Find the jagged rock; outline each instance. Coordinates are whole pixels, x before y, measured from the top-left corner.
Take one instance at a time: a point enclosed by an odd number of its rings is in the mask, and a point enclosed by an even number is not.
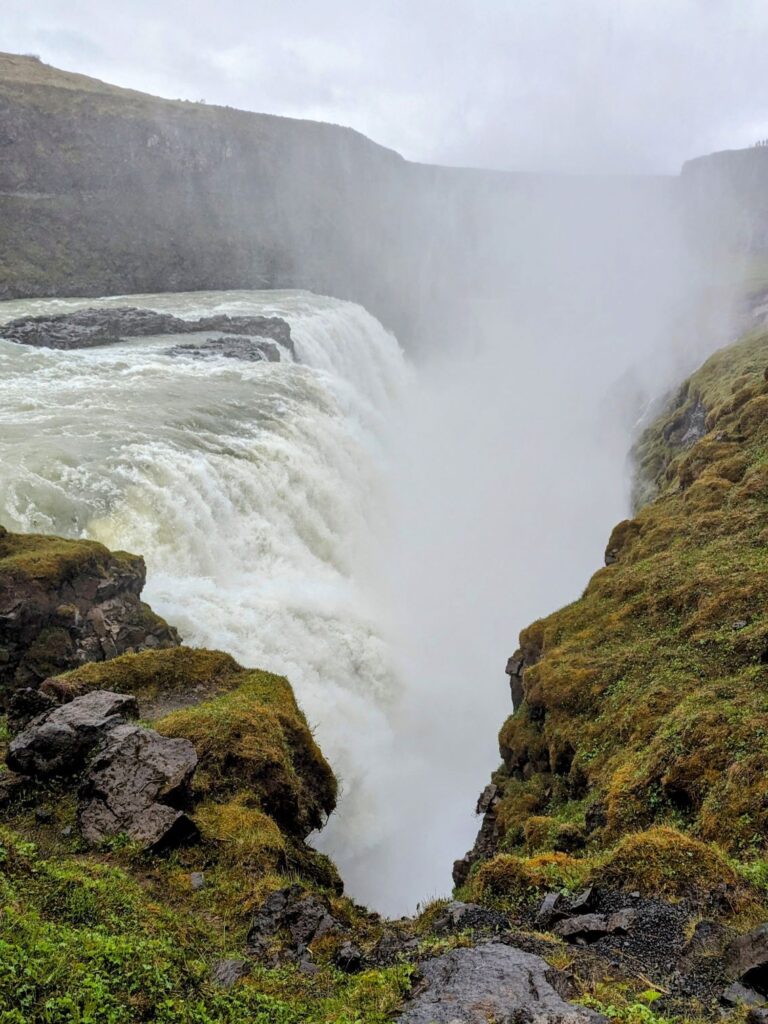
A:
[[[765,997],[750,987],[740,982],[734,982],[722,993],[720,998],[722,1003],[728,1006],[736,1006],[740,1004],[759,1006],[765,1003]]]
[[[491,783],[484,788],[479,797],[477,802],[476,809],[476,814],[485,814],[492,808],[497,800],[499,792],[498,788],[495,784]]]
[[[72,775],[82,770],[89,754],[106,738],[107,734],[125,719],[138,716],[138,707],[134,696],[106,691],[94,691],[63,706],[59,706],[33,719],[27,727],[10,742],[7,757],[7,764],[13,771],[40,778],[56,775]]]
[[[719,953],[725,944],[727,933],[727,929],[718,922],[705,919],[696,923],[692,936],[686,946],[685,956],[704,954]]]
[[[346,973],[351,974],[358,973],[363,967],[364,958],[361,950],[354,942],[346,941],[338,950],[334,958],[334,963],[338,968]]]
[[[626,908],[607,916],[602,914],[582,914],[557,922],[553,928],[553,932],[569,942],[584,944],[592,943],[607,935],[617,933],[626,933],[635,923],[638,913],[632,909]]]
[[[385,930],[373,949],[372,958],[375,963],[380,966],[387,966],[396,962],[404,955],[416,954],[420,942],[415,937],[399,933],[393,930]]]
[[[215,315],[193,320],[185,320],[169,314],[129,307],[113,309],[87,309],[59,315],[30,317],[14,320],[3,326],[0,335],[7,340],[31,346],[70,350],[114,343],[132,337],[171,336],[210,331],[217,331],[228,334],[247,335],[249,343],[253,338],[268,338],[294,352],[289,325],[285,320],[276,317]]]
[[[445,906],[435,917],[430,928],[435,934],[448,934],[465,930],[500,932],[509,929],[509,921],[503,913],[476,904],[453,901]]]
[[[539,1024],[597,1024],[605,1019],[593,1012],[565,1002],[550,983],[547,976],[551,971],[546,962],[539,957],[511,946],[492,943],[470,948],[460,948],[425,962],[420,967],[421,982],[405,1010],[397,1019],[402,1024],[486,1024],[492,1021],[535,1021]]]
[[[225,959],[216,962],[212,967],[211,972],[211,979],[214,984],[225,989],[229,989],[233,987],[237,981],[250,973],[251,966],[246,960],[234,959]]]
[[[198,834],[194,824],[181,809],[189,798],[189,784],[197,764],[197,754],[189,740],[164,737],[151,730],[132,725],[122,724],[113,728],[91,764],[81,792],[78,821],[83,836],[90,844],[97,844],[111,836],[124,834],[148,849],[158,849],[190,840]]]
[[[734,940],[726,951],[726,962],[730,976],[740,981],[745,985],[764,995],[768,995],[768,923],[764,923]]]
[[[250,362],[258,362],[262,361],[275,362],[280,362],[280,351],[277,345],[271,342],[260,341],[252,337],[240,336],[213,338],[200,345],[191,344],[177,345],[167,350],[168,354],[175,357],[186,356],[199,359],[220,356]]]
[[[516,710],[522,702],[524,694],[523,695],[522,675],[525,664],[525,660],[521,650],[518,650],[508,659],[505,671],[510,680],[510,689],[513,708]]]
[[[593,886],[590,886],[573,896],[568,903],[568,909],[571,914],[589,910],[593,906],[596,899],[596,892]]]
[[[147,572],[142,558],[122,553],[114,554],[98,543],[34,535],[12,534],[0,527],[0,701],[9,690],[38,687],[46,678],[91,661],[102,661],[130,651],[178,646],[178,634],[139,600]]]
[[[286,928],[290,935],[290,952],[298,956],[303,954],[310,942],[340,927],[330,913],[330,906],[325,899],[305,893],[301,886],[294,885],[284,889],[272,892],[255,914],[247,938],[248,947],[254,955],[264,955],[271,939],[280,929]]]
[[[551,892],[545,896],[536,914],[536,920],[538,924],[544,927],[548,927],[567,916],[563,904],[563,898],[559,892]]]
[[[57,701],[48,694],[36,689],[26,687],[14,692],[11,696],[8,703],[8,728],[13,733],[17,733],[24,729],[35,717],[58,706]]]

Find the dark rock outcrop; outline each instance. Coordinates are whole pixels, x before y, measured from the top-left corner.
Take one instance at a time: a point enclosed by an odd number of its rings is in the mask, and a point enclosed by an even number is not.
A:
[[[301,959],[312,941],[341,928],[330,912],[330,905],[325,898],[308,893],[297,884],[272,893],[255,913],[247,938],[248,949],[255,957],[264,956],[269,950],[270,942],[277,932],[283,929],[291,936],[287,949],[290,956]]]
[[[10,742],[6,761],[13,771],[39,779],[55,776],[72,776],[84,769],[87,758],[115,727],[121,724],[126,718],[138,716],[138,707],[134,696],[104,691],[94,691],[72,702],[45,712],[31,721],[27,728]]]
[[[90,765],[80,795],[78,822],[84,839],[95,846],[109,837],[124,834],[147,849],[158,849],[190,840],[197,835],[197,829],[181,808],[189,802],[189,783],[197,765],[197,755],[190,741],[164,737],[153,731],[133,725],[123,724],[113,728]]]
[[[736,939],[726,951],[726,959],[731,977],[764,997],[768,996],[768,923],[764,923]]]
[[[16,319],[0,327],[0,337],[13,342],[38,347],[68,350],[86,348],[115,343],[129,338],[182,335],[217,331],[234,338],[208,339],[204,346],[178,346],[169,353],[178,354],[192,350],[198,355],[219,354],[235,358],[279,360],[279,344],[295,355],[289,324],[279,317],[214,315],[192,320],[186,320],[170,314],[128,307],[109,309],[86,309],[64,314]]]
[[[539,1024],[597,1024],[605,1019],[591,1011],[566,1003],[547,979],[552,973],[546,962],[539,957],[508,945],[491,943],[471,948],[459,948],[420,965],[421,982],[406,1009],[397,1019],[402,1024],[485,1024],[494,1021],[535,1021]]]
[[[199,345],[189,344],[172,346],[167,353],[172,356],[185,356],[198,359],[219,356],[249,362],[280,362],[280,350],[275,343],[259,341],[251,337],[243,336],[234,336],[222,338],[212,338]]]
[[[139,600],[146,576],[144,559],[121,552],[113,553],[96,542],[67,540],[48,536],[12,534],[0,527],[0,701],[16,688],[35,687],[50,676],[92,661],[102,661],[126,652],[179,645],[177,632]]]

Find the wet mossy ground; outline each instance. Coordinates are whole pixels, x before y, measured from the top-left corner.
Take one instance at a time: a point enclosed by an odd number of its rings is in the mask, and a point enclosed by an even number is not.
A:
[[[567,858],[555,868],[564,886],[595,881],[678,899],[692,898],[722,917],[747,923],[767,916],[765,880],[768,876],[768,359],[768,332],[756,332],[713,356],[684,386],[635,447],[641,499],[635,518],[616,527],[607,546],[607,566],[596,572],[580,599],[522,631],[521,648],[529,654],[523,677],[523,703],[500,730],[500,750],[505,763],[494,778],[499,790],[495,808],[498,857],[476,865],[466,888],[478,899],[531,888],[530,876],[543,852]],[[584,840],[566,854],[556,854],[563,825],[577,826]]]

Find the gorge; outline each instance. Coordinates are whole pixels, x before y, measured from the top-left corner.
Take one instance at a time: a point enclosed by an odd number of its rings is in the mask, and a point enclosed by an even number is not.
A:
[[[453,1021],[435,991],[509,1019],[713,1017],[726,1005],[763,1001],[768,955],[763,933],[739,939],[768,917],[764,877],[764,491],[766,151],[721,154],[687,165],[679,179],[575,179],[415,166],[347,129],[144,97],[12,55],[0,55],[0,464],[0,594],[11,593],[0,630],[0,663],[13,665],[8,771],[1,777],[8,964],[35,964],[18,1021],[92,1012],[91,1020],[287,1021]],[[129,817],[99,844],[81,826],[94,798],[115,810],[102,776],[125,729],[138,744],[189,743],[184,779],[153,794],[151,814],[183,814],[195,828],[168,853],[138,848],[148,833]],[[50,773],[18,754],[63,711],[79,720],[104,691],[139,701],[101,728],[101,760]],[[147,560],[145,633],[134,634],[143,571],[134,566],[127,613],[99,574],[125,548]],[[16,636],[18,594],[27,586],[49,594],[33,633]],[[500,986],[465,994],[466,977],[488,972],[532,1001],[496,1003]],[[510,709],[502,671],[519,629],[531,621],[509,666],[516,711],[501,730],[502,767],[495,772],[497,730]],[[85,345],[53,342],[110,315],[117,324]],[[91,929],[98,938],[77,961],[78,987],[67,991],[63,964]],[[471,812],[480,789],[483,824],[474,852],[450,873],[478,831]]]

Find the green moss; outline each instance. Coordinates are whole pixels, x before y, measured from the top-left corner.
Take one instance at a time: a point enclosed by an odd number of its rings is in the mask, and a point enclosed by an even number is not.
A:
[[[707,854],[721,871],[724,855],[747,864],[768,854],[768,532],[765,521],[768,481],[768,333],[762,331],[715,355],[691,379],[637,445],[637,460],[651,500],[614,530],[607,547],[609,565],[595,573],[580,599],[522,631],[521,642],[530,662],[523,675],[524,702],[499,733],[504,772],[497,777],[501,797],[496,811],[502,849],[519,854],[556,846],[555,827],[574,808],[585,809],[585,801],[603,807],[604,827],[593,828],[579,857],[587,867],[621,846],[621,857],[636,843],[672,836],[669,852],[683,850],[683,835],[694,845],[668,864],[670,875],[659,884],[672,894],[678,869],[680,893],[690,884],[686,866]],[[694,414],[705,433],[697,442],[684,441]]]
[[[226,797],[246,788],[261,807],[289,831],[303,835],[320,826],[335,804],[337,782],[314,740],[286,679],[266,672],[249,670],[237,673],[237,687],[195,706],[174,711],[156,723],[156,729],[164,735],[186,738],[194,744],[201,761],[193,782],[197,792],[207,797]]]
[[[122,552],[114,553],[95,541],[69,540],[58,537],[33,534],[13,534],[0,527],[0,574],[10,580],[41,580],[54,585],[59,584],[82,572],[85,567],[104,568],[108,565],[123,562],[127,565],[134,565],[141,560]]]
[[[106,662],[90,663],[53,679],[47,680],[44,689],[63,699],[72,699],[94,689],[109,689],[116,692],[133,694],[140,700],[153,700],[161,696],[168,698],[178,694],[213,693],[225,688],[237,685],[237,680],[246,671],[229,655],[221,652],[185,647],[123,655]]]
[[[714,845],[701,842],[668,827],[657,827],[644,832],[631,834],[623,838],[593,870],[594,880],[610,886],[639,891],[645,896],[693,900],[699,905],[719,904],[725,909],[740,911],[756,897]]]

